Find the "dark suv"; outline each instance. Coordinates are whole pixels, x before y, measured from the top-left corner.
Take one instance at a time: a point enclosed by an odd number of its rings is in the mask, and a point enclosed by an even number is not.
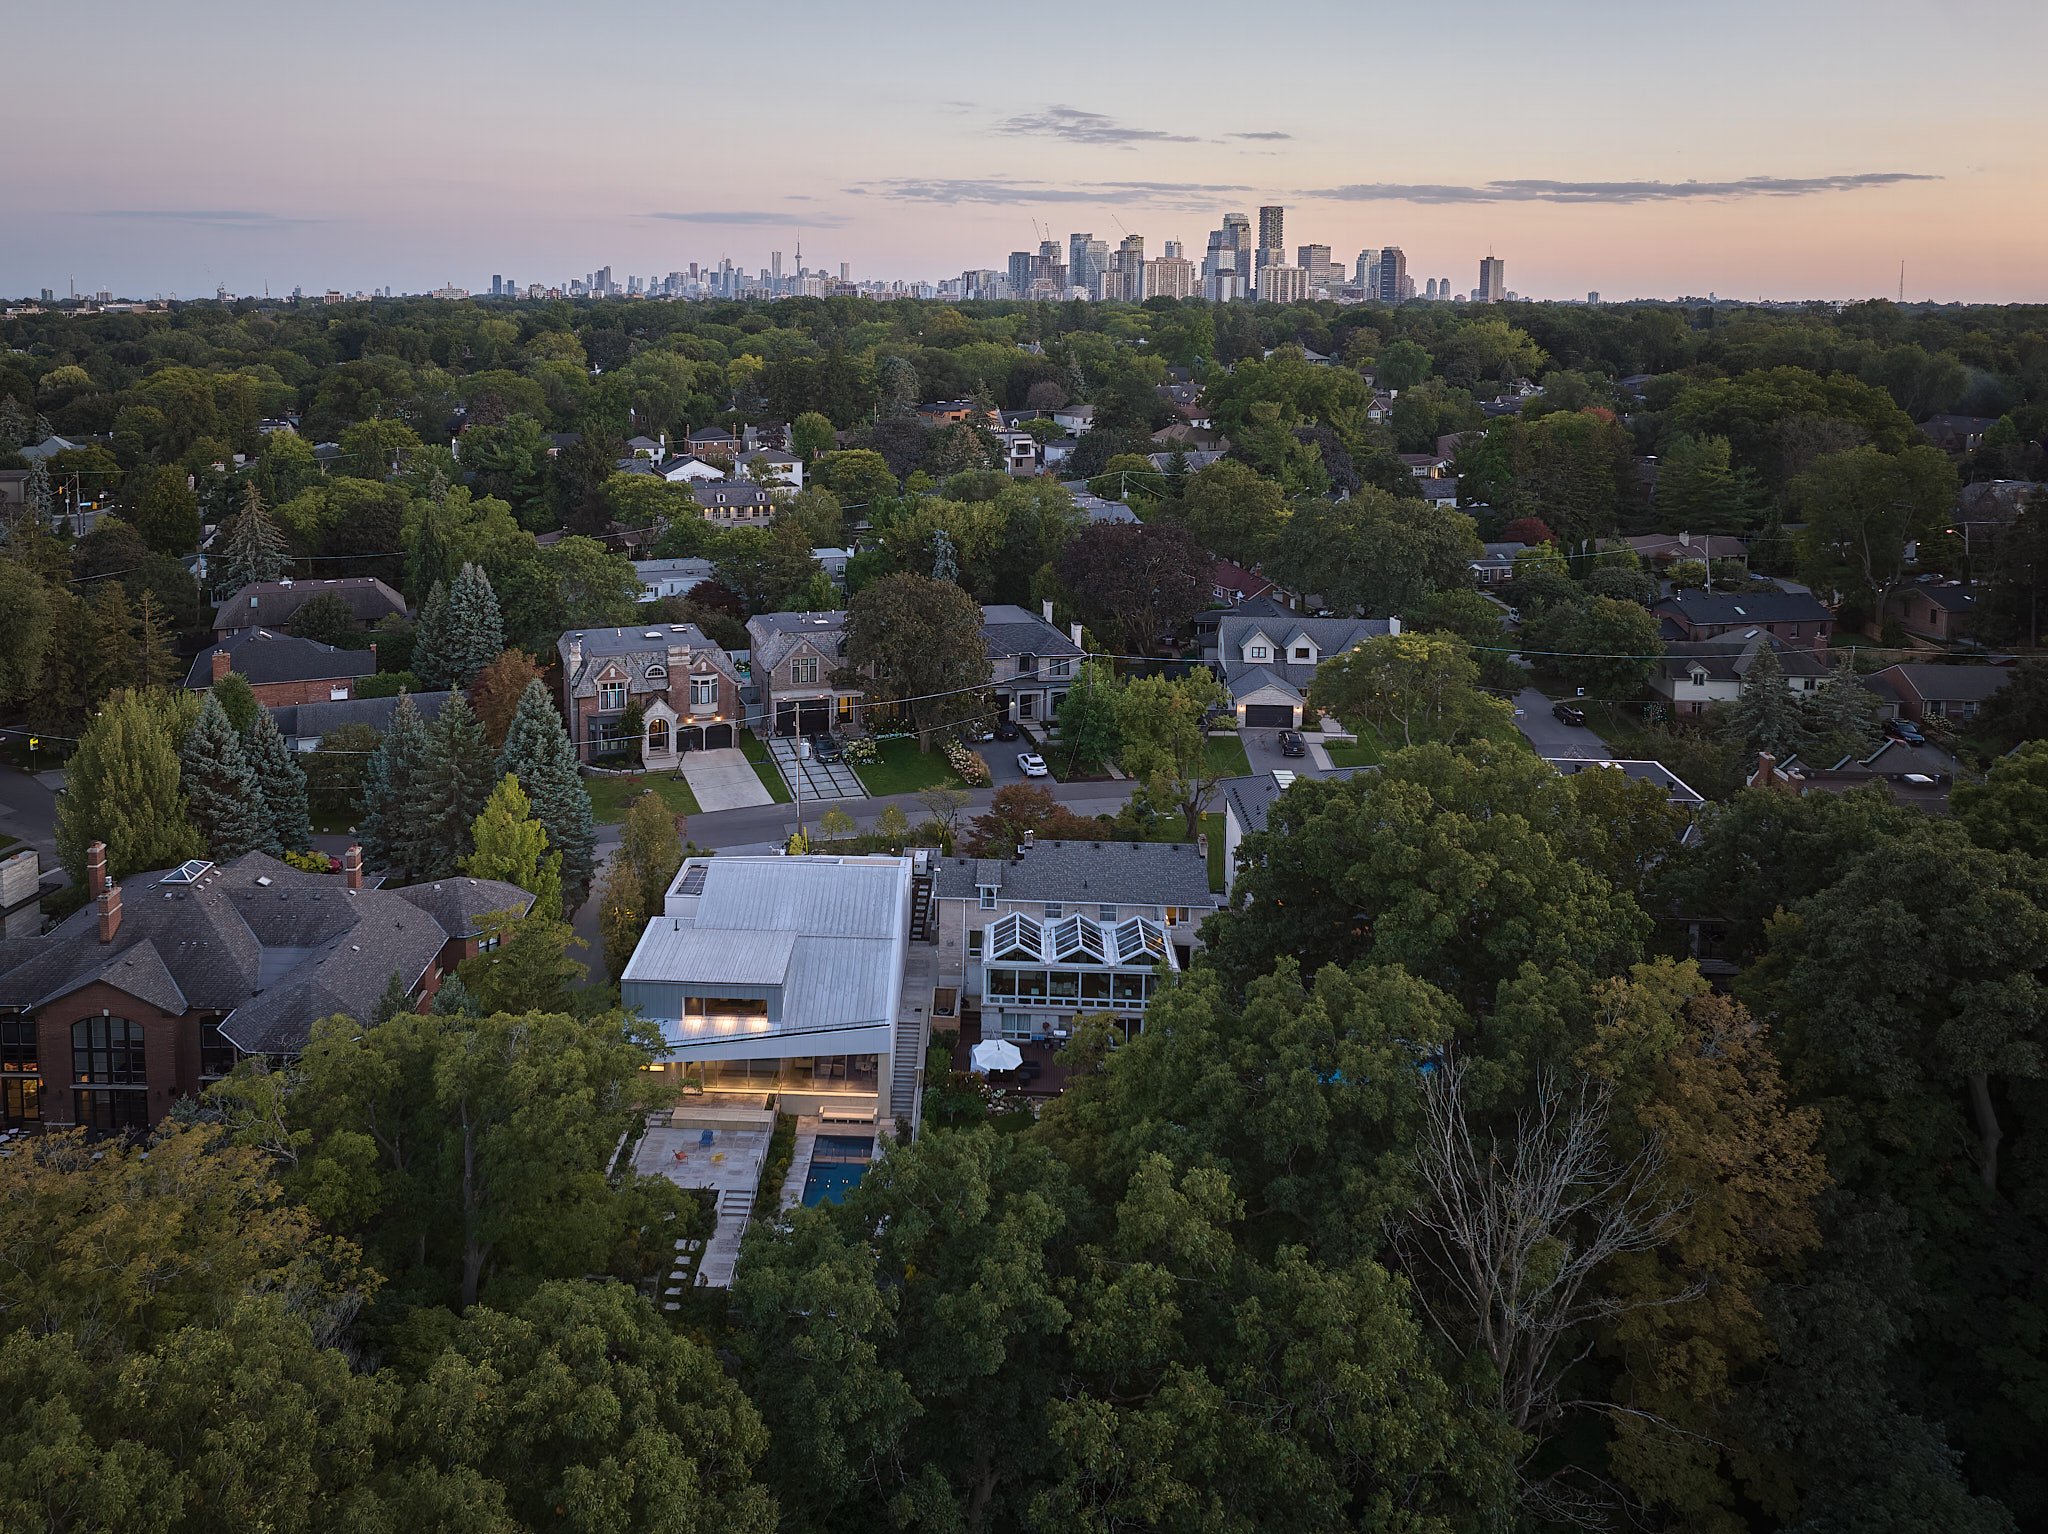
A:
[[[1306,744],[1302,735],[1295,730],[1285,729],[1278,733],[1278,745],[1281,755],[1286,758],[1300,758],[1306,756]]]
[[[1586,716],[1582,709],[1564,702],[1557,702],[1553,708],[1553,716],[1560,722],[1572,727],[1583,727],[1586,723]]]
[[[834,763],[842,760],[844,755],[843,744],[837,736],[828,733],[813,737],[812,742],[814,759],[821,763]]]

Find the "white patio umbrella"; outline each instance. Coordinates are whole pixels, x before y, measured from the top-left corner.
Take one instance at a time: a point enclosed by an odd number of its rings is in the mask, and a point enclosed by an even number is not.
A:
[[[1022,1063],[1022,1053],[1014,1043],[1001,1039],[990,1039],[975,1043],[970,1053],[972,1069],[977,1073],[1006,1072],[1018,1068]]]

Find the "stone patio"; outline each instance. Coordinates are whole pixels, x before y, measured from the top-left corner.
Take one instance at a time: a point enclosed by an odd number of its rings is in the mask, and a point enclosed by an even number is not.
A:
[[[773,1127],[773,1116],[755,1110],[676,1110],[667,1123],[652,1124],[634,1151],[634,1167],[642,1175],[666,1177],[681,1188],[709,1190],[716,1201],[717,1225],[700,1258],[695,1283],[707,1287],[729,1288],[753,1205]]]

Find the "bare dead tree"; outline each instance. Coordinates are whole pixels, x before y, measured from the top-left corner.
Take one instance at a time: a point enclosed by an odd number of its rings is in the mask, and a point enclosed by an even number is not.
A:
[[[1529,1443],[1526,1468],[1567,1411],[1558,1394],[1562,1378],[1591,1352],[1593,1327],[1631,1311],[1697,1297],[1699,1288],[1663,1297],[1614,1296],[1594,1280],[1619,1255],[1656,1248],[1675,1234],[1689,1202],[1666,1178],[1662,1147],[1653,1139],[1625,1160],[1607,1142],[1609,1088],[1584,1076],[1569,1085],[1546,1071],[1508,1137],[1474,1128],[1465,1100],[1462,1068],[1447,1058],[1429,1076],[1416,1159],[1421,1195],[1396,1237],[1427,1315],[1460,1357],[1485,1356],[1498,1382],[1500,1410]],[[1550,1516],[1583,1523],[1594,1514],[1581,1495],[1524,1481],[1524,1499],[1545,1504]]]

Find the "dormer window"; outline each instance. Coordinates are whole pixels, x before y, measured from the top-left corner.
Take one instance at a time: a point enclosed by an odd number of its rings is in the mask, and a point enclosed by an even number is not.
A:
[[[1312,657],[1312,651],[1308,645],[1296,646],[1293,652],[1293,659],[1297,662],[1309,662]]]
[[[649,680],[665,680],[668,675],[667,668],[663,664],[656,663],[648,667],[645,674]]]
[[[1268,658],[1268,647],[1262,644],[1253,644],[1247,648],[1248,658],[1255,660],[1263,660]]]

